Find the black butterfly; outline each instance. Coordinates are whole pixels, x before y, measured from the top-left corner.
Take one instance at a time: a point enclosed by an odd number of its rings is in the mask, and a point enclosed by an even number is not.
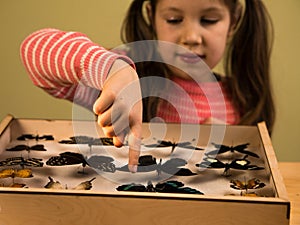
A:
[[[3,161],[0,161],[0,166],[11,166],[20,165],[22,167],[28,166],[31,167],[43,167],[43,164],[42,159],[32,158],[24,159],[26,158],[20,157],[12,157],[7,159]]]
[[[189,187],[184,187],[184,185],[182,182],[171,180],[172,181],[161,182],[163,183],[158,183],[154,186],[150,180],[147,185],[148,186],[145,186],[141,184],[136,184],[134,183],[121,185],[116,188],[119,191],[141,192],[150,192],[169,193],[177,193],[194,194],[198,194],[202,195],[204,194],[200,191]]]
[[[43,135],[43,136],[28,134],[24,134],[20,136],[16,139],[19,140],[26,140],[35,139],[37,141],[42,139],[45,140],[54,140],[54,137],[51,135]]]
[[[71,165],[82,164],[83,167],[89,166],[102,171],[107,172],[115,172],[115,165],[111,162],[115,160],[114,159],[110,157],[106,156],[92,156],[89,158],[85,158],[82,154],[73,152],[66,152],[59,154],[59,156],[53,156],[47,160],[46,165],[53,166],[62,166]]]
[[[113,164],[114,159],[110,157],[106,156],[102,156],[94,155],[86,159],[87,164],[91,167],[97,169],[101,171],[114,173],[116,171],[116,167],[114,163]]]
[[[145,155],[139,157],[137,172],[149,172],[154,171],[156,170],[159,176],[160,175],[162,171],[163,172],[177,176],[189,176],[196,175],[196,173],[194,173],[187,168],[181,168],[187,164],[187,163],[184,159],[176,158],[172,158],[168,160],[164,163],[162,165],[162,159],[160,159],[160,161],[157,165],[156,158],[151,155]],[[118,168],[116,168],[116,170],[129,172],[128,165]]]
[[[230,183],[231,183],[230,187],[234,189],[241,190],[245,190],[247,191],[249,189],[257,189],[261,188],[265,186],[265,183],[261,182],[259,179],[255,178],[254,178],[247,181],[243,182],[239,180],[231,180]]]
[[[90,146],[94,145],[98,145],[113,146],[113,140],[114,139],[105,137],[95,138],[87,136],[73,136],[72,138],[71,136],[69,140],[63,140],[59,141],[59,143],[64,144],[87,144]]]
[[[197,167],[206,168],[224,168],[223,176],[230,176],[229,171],[229,169],[248,170],[259,170],[264,169],[263,167],[259,167],[255,165],[251,165],[249,160],[245,159],[249,156],[247,155],[243,157],[244,158],[234,160],[229,163],[224,163],[217,159],[218,158],[214,158],[208,157],[204,158],[202,162],[198,164],[196,164]]]
[[[43,147],[45,146],[41,144],[37,144],[37,145],[30,146],[26,145],[18,145],[14,147],[7,149],[5,150],[8,151],[24,151],[22,150],[31,151],[31,150],[38,151],[45,151],[47,150]]]
[[[260,157],[257,154],[247,150],[245,150],[249,144],[249,143],[242,144],[234,146],[221,145],[219,144],[211,143],[218,149],[209,152],[209,153],[206,154],[213,155],[225,153],[230,151],[231,152],[236,152],[234,151],[244,154],[248,155],[258,158]]]
[[[204,149],[194,146],[192,146],[190,142],[175,142],[163,140],[158,140],[156,144],[149,144],[144,146],[153,148],[158,147],[172,147],[171,153],[172,151],[172,154],[176,147],[180,147],[189,149],[198,150],[202,150]]]

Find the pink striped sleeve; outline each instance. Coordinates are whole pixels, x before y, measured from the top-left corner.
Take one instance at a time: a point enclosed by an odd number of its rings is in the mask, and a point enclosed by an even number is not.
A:
[[[28,36],[22,43],[20,49],[21,59],[31,79],[35,85],[42,88],[50,94],[56,97],[71,100],[74,98],[75,90],[79,83],[89,87],[86,89],[94,89],[101,90],[108,73],[113,63],[117,59],[123,59],[134,67],[134,65],[128,57],[111,52],[94,43],[84,34],[77,32],[66,32],[50,28],[37,31]]]

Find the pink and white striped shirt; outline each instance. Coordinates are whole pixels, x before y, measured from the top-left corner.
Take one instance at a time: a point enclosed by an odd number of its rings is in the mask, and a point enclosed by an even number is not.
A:
[[[134,67],[133,63],[127,56],[114,53],[94,43],[84,34],[77,32],[66,32],[51,28],[39,30],[30,35],[22,42],[20,50],[21,58],[30,77],[34,84],[43,89],[54,97],[66,99],[91,109],[101,90],[111,67],[116,59],[123,59]],[[168,122],[201,123],[210,117],[215,117],[224,121],[228,124],[236,124],[239,120],[239,114],[235,110],[227,94],[226,88],[222,82],[212,82],[201,85],[201,89],[195,82],[187,81],[176,78],[172,80],[183,89],[186,95],[181,95],[177,89],[169,90],[166,94],[166,98],[160,102],[157,111],[157,116]],[[193,103],[188,105],[187,102]],[[190,101],[187,101],[187,96]]]

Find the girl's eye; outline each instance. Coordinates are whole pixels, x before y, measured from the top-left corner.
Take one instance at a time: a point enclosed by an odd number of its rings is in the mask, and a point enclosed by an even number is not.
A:
[[[219,20],[218,19],[214,19],[202,18],[201,21],[202,24],[206,24],[209,25],[217,23]]]
[[[165,20],[168,22],[166,23],[173,24],[178,24],[184,20],[177,18],[179,19],[175,18],[171,18],[173,19],[169,19]]]

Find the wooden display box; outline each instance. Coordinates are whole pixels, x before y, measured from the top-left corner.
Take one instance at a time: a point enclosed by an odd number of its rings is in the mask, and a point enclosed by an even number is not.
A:
[[[172,155],[174,157],[184,157],[188,162],[187,167],[198,174],[194,176],[172,176],[158,177],[157,172],[130,174],[132,173],[118,171],[114,173],[102,172],[86,166],[83,173],[77,173],[83,170],[82,165],[60,166],[52,167],[45,164],[40,168],[32,168],[33,178],[0,178],[0,225],[19,225],[23,224],[38,225],[100,224],[107,225],[130,224],[197,225],[201,224],[210,225],[277,225],[289,225],[290,205],[282,178],[278,169],[276,158],[267,129],[263,122],[255,126],[189,125],[144,123],[143,128],[143,145],[141,155],[152,154],[158,159],[165,159]],[[41,158],[45,161],[52,156],[68,151],[76,151],[91,155],[105,154],[113,157],[117,166],[127,164],[127,146],[117,149],[113,146],[103,147],[93,147],[86,145],[61,145],[58,141],[77,135],[84,135],[96,137],[104,136],[93,121],[46,120],[32,119],[18,119],[9,115],[0,123],[0,162],[10,157]],[[195,165],[201,162],[208,154],[207,149],[212,150],[211,143],[221,143],[225,145],[238,145],[244,143],[249,143],[249,150],[258,154],[260,159],[249,156],[250,163],[263,167],[263,170],[247,170],[229,169],[230,173],[225,176],[223,172],[224,168],[199,168]],[[187,186],[202,191],[204,195],[195,194],[144,192],[136,192],[116,191],[117,186],[131,182],[146,184],[150,180],[155,184],[166,179],[182,181]],[[36,144],[44,144],[48,151],[36,152],[32,150],[8,152],[7,149],[18,144],[17,137],[24,134],[32,134],[41,135],[50,134],[54,136],[54,140],[48,142],[40,140],[27,140],[20,143],[30,146]],[[149,149],[146,145],[161,139],[175,142],[186,141],[206,150],[188,150],[183,147],[178,146],[172,151],[170,147]],[[248,190],[237,190],[230,187],[230,181],[235,179],[246,180],[256,177],[266,184],[263,188]],[[97,178],[91,182],[93,186],[91,190],[73,190],[72,187],[81,182],[92,178]],[[64,188],[59,190],[44,188],[50,177],[61,183]],[[216,156],[227,163],[235,157],[242,157],[241,153],[228,152]],[[27,184],[22,188],[7,187],[13,182]],[[255,192],[256,196],[244,195],[251,192]],[[6,169],[5,165],[1,166],[0,170]]]

